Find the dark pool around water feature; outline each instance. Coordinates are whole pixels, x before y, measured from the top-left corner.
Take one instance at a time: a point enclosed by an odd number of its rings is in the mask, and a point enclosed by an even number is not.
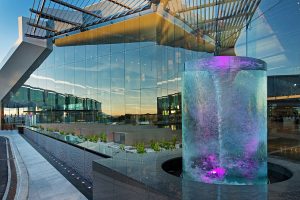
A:
[[[284,167],[281,166],[273,163],[268,162],[268,182],[269,184],[286,181],[287,180],[293,176],[293,173],[289,170]],[[168,173],[175,176],[180,177],[181,177],[182,173],[182,157],[178,157],[173,159],[168,160],[162,164],[162,169]]]

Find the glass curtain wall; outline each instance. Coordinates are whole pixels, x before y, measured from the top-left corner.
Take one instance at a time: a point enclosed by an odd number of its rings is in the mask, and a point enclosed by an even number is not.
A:
[[[235,49],[238,55],[248,56],[258,58],[267,62],[268,68],[268,130],[269,134],[298,134],[300,130],[299,124],[300,106],[300,37],[299,39],[300,27],[298,20],[300,17],[300,2],[297,0],[288,1],[280,0],[263,0],[260,5],[248,27],[243,30]]]
[[[44,63],[33,73],[25,84],[34,88],[40,88],[60,94],[55,96],[55,94],[48,91],[45,98],[43,92],[31,91],[32,96],[29,101],[35,105],[34,112],[37,116],[38,122],[43,123],[74,122],[96,122],[108,124],[113,124],[154,125],[160,127],[166,127],[174,129],[181,129],[181,73],[183,70],[185,61],[209,56],[213,55],[209,53],[180,48],[172,47],[177,41],[174,37],[167,37],[174,39],[171,41],[167,41],[168,46],[160,45],[155,42],[146,41],[130,43],[126,43],[127,38],[121,35],[125,43],[115,43],[109,40],[100,42],[104,44],[100,44],[62,47],[54,47],[54,50]],[[164,32],[163,24],[159,29],[153,28],[153,31],[147,32],[140,32],[136,37],[144,37],[156,39],[164,34],[175,35],[174,27],[169,27]],[[84,99],[101,103],[101,110],[97,110],[96,117],[89,117],[84,106]],[[127,27],[125,22],[124,29],[132,27]]]
[[[55,47],[52,53],[44,63],[30,77],[26,84],[34,88],[40,88],[61,94],[60,98],[54,98],[52,93],[47,93],[47,101],[42,100],[42,95],[37,90],[33,95],[30,103],[34,103],[38,115],[43,115],[41,122],[53,123],[58,122],[92,122],[143,125],[147,124],[176,129],[180,129],[181,119],[181,73],[184,68],[184,61],[201,58],[214,55],[203,51],[204,47],[199,47],[199,51],[176,47],[180,39],[176,37],[177,30],[175,25],[169,26],[161,23],[159,27],[143,33],[139,28],[144,22],[139,20],[135,27],[130,24],[123,23],[121,29],[126,30],[136,28],[135,34],[130,37],[137,37],[140,42],[127,42],[132,40],[124,34],[118,34],[118,44],[114,40],[116,36],[104,40],[91,45],[60,47]],[[234,49],[236,55],[253,57],[266,61],[268,65],[268,90],[269,120],[299,122],[300,68],[300,40],[299,36],[300,28],[298,21],[300,17],[300,3],[296,0],[287,1],[279,0],[262,0],[251,21],[242,31]],[[102,104],[91,118],[92,113],[86,112],[86,105],[93,105],[84,99]],[[60,106],[59,109],[52,107],[55,103]],[[75,112],[58,112],[72,109]],[[110,34],[110,28],[104,30]],[[161,41],[168,45],[160,45]],[[30,106],[24,110],[31,110]],[[125,19],[120,17],[119,22]],[[48,117],[57,115],[61,117]],[[149,41],[149,37],[154,39]]]

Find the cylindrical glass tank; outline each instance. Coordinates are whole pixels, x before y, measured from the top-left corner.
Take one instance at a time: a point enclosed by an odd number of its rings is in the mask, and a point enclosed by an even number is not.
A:
[[[246,57],[222,56],[217,56],[195,61],[186,62],[183,78],[182,105],[183,109],[182,113],[183,133],[183,177],[202,182],[208,183],[242,185],[261,184],[267,184],[267,88],[266,63],[260,60]]]

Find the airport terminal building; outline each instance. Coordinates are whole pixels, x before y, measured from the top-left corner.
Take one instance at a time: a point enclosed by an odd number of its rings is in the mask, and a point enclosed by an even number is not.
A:
[[[199,59],[216,55],[216,48],[219,55],[226,55],[249,56],[265,60],[268,65],[268,73],[270,77],[269,92],[270,97],[295,95],[299,93],[298,66],[299,60],[298,55],[294,50],[299,42],[296,34],[298,26],[294,26],[296,30],[284,29],[282,22],[293,16],[283,16],[288,9],[290,15],[298,16],[297,7],[289,3],[285,4],[286,9],[281,9],[277,6],[275,1],[270,4],[263,1],[250,1],[244,4],[233,1],[221,3],[217,6],[212,2],[198,2],[160,1],[129,1],[118,4],[108,1],[103,1],[86,6],[87,13],[72,8],[54,1],[49,1],[49,5],[44,5],[44,10],[33,6],[32,13],[44,17],[35,22],[36,18],[32,17],[26,33],[28,37],[33,37],[38,39],[49,38],[53,40],[53,51],[45,61],[31,74],[22,87],[13,89],[2,101],[6,118],[17,114],[35,116],[36,123],[90,122],[126,124],[147,124],[165,128],[180,129],[181,119],[181,79],[185,61]],[[282,89],[270,85],[279,84]],[[52,14],[57,17],[51,20]],[[220,42],[215,41],[221,38]],[[284,77],[280,75],[290,75]]]
[[[32,136],[34,131],[67,143],[97,152],[97,155],[114,157],[115,153],[108,148],[101,148],[101,142],[111,142],[117,145],[118,149],[138,152],[140,146],[144,147],[164,149],[174,148],[176,151],[162,157],[181,157],[181,142],[183,106],[182,101],[183,73],[186,67],[186,62],[216,56],[233,56],[250,57],[262,60],[267,63],[267,88],[268,130],[269,134],[284,130],[293,133],[299,133],[300,101],[300,26],[298,20],[300,16],[300,1],[262,0],[106,0],[97,0],[77,2],[73,0],[42,0],[35,2],[30,11],[30,16],[19,18],[20,37],[17,44],[1,64],[0,84],[7,89],[0,93],[1,101],[1,129],[8,129],[24,125],[28,128],[27,133],[31,141],[40,142],[39,136]],[[85,170],[103,172],[103,166],[115,168],[123,173],[120,161],[125,160],[117,155],[114,164],[104,163],[100,165],[83,163]],[[147,185],[146,189],[141,186],[141,190],[146,190],[150,196],[160,191],[158,197],[163,197],[162,189],[175,194],[177,182],[167,189],[163,186],[159,189],[154,186],[155,193],[151,188],[155,183],[141,180]],[[137,179],[137,174],[133,174],[134,169],[143,174],[143,167],[152,165],[147,158],[142,158],[136,170],[130,163],[125,167],[133,169],[126,172],[129,177]],[[98,175],[82,174],[78,168],[79,173],[94,185],[101,186]],[[153,157],[155,164],[163,162],[158,154]],[[89,146],[89,143],[101,141],[99,145]],[[164,146],[157,143],[174,140]],[[93,191],[94,199],[98,198],[99,192]],[[6,76],[14,81],[4,83]],[[113,186],[122,190],[121,185]],[[28,55],[29,49],[35,53]]]

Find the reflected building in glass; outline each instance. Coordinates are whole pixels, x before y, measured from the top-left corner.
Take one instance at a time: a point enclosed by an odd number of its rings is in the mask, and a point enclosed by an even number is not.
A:
[[[25,124],[24,135],[41,147],[46,146],[50,154],[55,155],[64,162],[67,156],[72,162],[70,166],[75,169],[80,168],[84,179],[77,179],[79,184],[83,184],[87,174],[93,188],[95,200],[100,193],[111,195],[115,199],[131,195],[136,199],[151,198],[152,189],[184,199],[196,199],[200,196],[207,199],[236,199],[236,195],[244,199],[264,199],[296,193],[299,186],[293,182],[282,182],[292,187],[267,185],[256,187],[246,187],[242,190],[220,185],[205,185],[186,179],[180,179],[183,170],[189,171],[195,180],[208,183],[253,184],[266,182],[267,156],[281,156],[280,163],[270,161],[268,168],[275,170],[268,172],[271,183],[286,180],[297,173],[285,171],[285,165],[280,170],[284,173],[273,173],[288,159],[299,162],[297,151],[300,139],[296,139],[300,129],[300,42],[299,31],[300,5],[298,1],[268,0],[96,0],[83,1],[62,0],[40,0],[33,3],[30,19],[19,18],[22,32],[21,39],[43,42],[43,56],[34,60],[29,70],[23,71],[22,63],[34,49],[24,48],[22,55],[18,54],[19,66],[4,65],[16,74],[0,76],[0,85],[4,89],[5,78],[16,82],[5,93],[0,89],[1,102],[0,111],[2,129],[14,129],[17,125]],[[257,81],[262,77],[258,74],[239,82],[235,90],[226,86],[221,89],[224,93],[223,98],[215,92],[213,87],[209,87],[210,78],[200,76],[191,89],[183,91],[183,72],[188,68],[185,63],[208,59],[214,56],[228,56],[249,57],[266,62],[267,70],[262,73],[267,74],[267,88],[256,98],[250,98],[248,93],[257,93],[254,86],[265,86],[265,82]],[[210,137],[198,137],[196,133],[206,134],[205,128],[193,124],[192,118],[188,119],[190,123],[182,123],[182,116],[186,115],[188,106],[197,119],[203,119],[204,124],[217,139],[213,142]],[[219,137],[216,136],[216,117],[209,119],[206,114],[214,113],[215,109],[209,98],[217,100],[219,108],[224,107],[222,117],[229,126],[218,126]],[[62,141],[64,146],[83,150],[84,154],[74,153],[74,157],[67,151],[55,151],[60,148],[45,145],[48,140]],[[194,127],[193,136],[187,144],[184,130],[187,126]],[[256,106],[267,110],[267,119],[258,117]],[[86,152],[100,155],[102,158],[92,163]],[[199,114],[193,111],[202,109],[193,105],[203,105],[208,109]],[[97,182],[97,177],[106,173],[104,182]],[[134,179],[135,189],[128,190],[127,184],[131,184]],[[244,133],[253,129],[257,131],[240,138]],[[141,198],[136,198],[141,188],[145,189]],[[191,154],[199,150],[204,153],[197,157]],[[196,91],[199,84],[208,89]],[[240,128],[236,125],[239,121],[246,125]],[[165,172],[179,177],[168,178]],[[183,160],[187,157],[191,158],[187,165]],[[234,79],[228,69],[225,74]],[[227,133],[225,137],[217,144],[217,140]],[[96,174],[94,180],[91,176],[93,169]],[[204,151],[208,148],[214,149],[208,153]],[[200,170],[202,176],[195,179]],[[190,76],[198,76],[191,71]],[[288,147],[290,151],[281,151]],[[284,193],[292,188],[291,193]],[[298,180],[296,175],[292,180]],[[267,92],[267,105],[265,97]],[[260,137],[254,137],[262,133]]]
[[[47,19],[47,15],[57,15],[51,20],[45,20],[43,25],[37,23],[33,17],[30,22],[31,27],[27,32],[27,37],[48,38],[53,39],[54,47],[52,53],[37,70],[33,72],[22,88],[12,94],[3,102],[6,115],[20,113],[37,115],[37,122],[43,123],[86,122],[110,123],[140,125],[153,125],[159,128],[181,129],[181,84],[185,61],[209,57],[215,55],[231,55],[248,56],[265,60],[269,66],[268,74],[273,76],[297,74],[295,66],[299,63],[296,53],[296,45],[300,40],[293,35],[288,38],[283,36],[286,32],[283,21],[291,17],[295,18],[300,15],[293,8],[293,3],[284,3],[289,8],[291,16],[287,16],[279,22],[272,18],[277,13],[284,15],[286,9],[280,9],[281,2],[275,0],[267,1],[254,0],[241,3],[237,1],[227,1],[217,4],[211,1],[141,1],[133,0],[117,4],[112,1],[96,1],[92,4],[82,5],[86,12],[66,7],[49,9],[50,4],[46,3],[41,11],[33,6],[31,13],[43,13],[44,18]],[[33,95],[29,100],[28,104],[21,104],[27,98],[19,97],[27,86],[31,88],[29,93]],[[292,86],[290,90],[296,94],[297,86]],[[295,25],[295,29],[300,29],[299,25]],[[273,48],[274,45],[281,48]]]
[[[224,25],[230,21],[225,13],[217,12],[218,6],[207,3],[203,6],[201,2],[193,2],[200,8],[195,8],[186,2],[174,1],[165,2],[161,1],[139,1],[125,2],[121,5],[113,5],[113,2],[105,1],[84,7],[90,12],[103,18],[103,22],[89,28],[85,31],[62,37],[57,34],[68,29],[71,23],[82,23],[87,24],[95,22],[95,18],[88,13],[73,12],[60,10],[56,12],[58,17],[65,17],[65,22],[54,20],[54,24],[47,24],[48,28],[55,29],[57,36],[54,41],[55,46],[52,53],[47,59],[30,77],[25,84],[32,87],[36,87],[62,94],[75,96],[67,99],[69,107],[58,110],[51,106],[51,102],[47,102],[50,96],[41,105],[38,99],[31,99],[32,103],[36,106],[33,111],[43,111],[43,119],[49,115],[49,119],[42,121],[47,123],[66,122],[64,117],[60,120],[50,117],[58,112],[69,110],[74,110],[67,119],[71,122],[93,122],[110,123],[115,122],[123,124],[146,124],[175,129],[181,129],[181,74],[184,68],[185,61],[211,56],[217,51],[222,54],[234,54],[234,46],[241,32],[243,25],[247,20],[241,18],[244,16],[237,16],[234,29]],[[83,104],[83,99],[90,99],[96,102],[101,102],[101,114],[91,118],[83,110],[71,105]],[[36,31],[39,27],[34,26],[27,32],[27,36],[46,37],[52,34],[49,30],[42,32]],[[259,1],[250,1],[247,9],[243,10],[245,16],[257,8]],[[225,4],[233,13],[246,6],[241,4]],[[222,29],[216,35],[215,24],[221,24]],[[44,15],[56,13],[51,12],[45,8]],[[227,40],[218,40],[219,37],[228,38]],[[74,117],[81,114],[82,118]],[[36,13],[34,7],[31,12]],[[223,41],[217,44],[216,40]],[[39,112],[33,113],[40,116]]]

